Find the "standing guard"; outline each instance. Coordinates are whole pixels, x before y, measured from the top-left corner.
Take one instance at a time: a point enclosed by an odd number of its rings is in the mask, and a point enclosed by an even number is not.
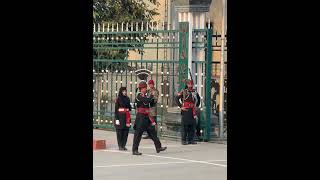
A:
[[[200,97],[199,95],[193,87],[193,81],[188,79],[185,81],[187,85],[186,88],[179,92],[175,99],[177,104],[181,109],[181,113],[182,117],[181,122],[182,130],[181,135],[182,141],[182,145],[193,144],[198,144],[194,141],[195,129],[197,122],[196,106],[197,107],[199,107],[200,103]],[[182,103],[180,101],[181,99]]]

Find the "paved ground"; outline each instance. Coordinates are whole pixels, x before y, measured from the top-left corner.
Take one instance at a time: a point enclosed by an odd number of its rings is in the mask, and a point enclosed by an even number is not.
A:
[[[107,150],[95,150],[93,153],[93,180],[104,180],[108,179],[113,180],[139,180],[143,179],[162,180],[191,180],[202,179],[227,180],[227,146],[223,144],[206,143],[204,142],[193,145],[182,146],[180,142],[168,140],[161,140],[162,145],[168,147],[167,151],[156,153],[152,140],[146,139],[142,139],[140,144],[139,151],[144,154],[141,156],[133,156],[131,152],[132,144],[133,134],[129,134],[127,146],[128,152],[118,151],[117,148],[116,136],[115,132],[98,130],[94,130],[94,138],[99,139],[105,139],[107,142]]]

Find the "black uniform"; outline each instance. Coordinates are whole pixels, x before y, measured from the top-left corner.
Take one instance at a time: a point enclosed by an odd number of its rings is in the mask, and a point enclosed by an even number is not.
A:
[[[144,98],[140,92],[137,94],[136,101],[136,107],[137,113],[135,122],[134,127],[135,131],[134,135],[133,146],[132,148],[133,152],[138,151],[138,147],[141,140],[142,135],[144,131],[148,131],[147,132],[149,136],[154,142],[155,146],[157,150],[161,148],[161,144],[159,140],[155,131],[155,128],[152,128],[151,120],[149,119],[149,115],[144,113],[139,113],[139,108],[148,108],[152,107],[154,103],[154,99],[152,95],[151,94],[148,98],[145,94]]]
[[[181,110],[181,116],[182,114],[181,122],[182,130],[181,134],[182,142],[183,144],[187,142],[187,140],[189,144],[192,143],[194,143],[194,139],[196,123],[196,118],[195,120],[193,112],[194,113],[192,108],[188,108],[187,111],[185,111]],[[200,103],[200,97],[196,91],[194,90],[185,89],[181,91],[175,99],[177,104],[180,108],[184,105],[182,104],[181,104],[180,100],[181,98],[183,104],[185,102],[192,103],[197,107],[199,107]],[[188,136],[188,140],[187,138]]]
[[[155,89],[151,89],[147,90],[147,95],[151,95],[152,91],[154,93],[153,98],[154,100],[150,108],[150,114],[155,121],[156,125],[157,123],[157,103],[159,95],[159,91],[158,90],[154,88]],[[153,126],[151,127],[155,129],[155,133],[157,134],[157,130],[156,126]],[[147,136],[143,138],[145,139],[149,139],[151,138],[147,135]]]
[[[119,149],[126,149],[125,147],[127,142],[129,127],[126,126],[126,122],[127,114],[126,112],[119,112],[119,108],[124,109],[131,111],[131,108],[130,101],[129,97],[123,95],[119,93],[119,95],[116,101],[115,106],[115,116],[116,120],[114,122],[117,134],[117,138]]]
[[[200,122],[201,113],[198,107],[196,110],[197,117],[199,118],[196,126],[196,134],[198,138],[199,142],[201,139],[200,140],[201,133],[201,120]]]

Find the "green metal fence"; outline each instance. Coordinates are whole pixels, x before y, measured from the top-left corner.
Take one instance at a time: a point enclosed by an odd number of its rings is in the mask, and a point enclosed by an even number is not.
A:
[[[157,118],[159,125],[159,137],[168,137],[179,138],[181,130],[179,112],[180,111],[174,102],[174,95],[184,87],[182,80],[188,76],[188,62],[192,61],[194,72],[192,72],[196,87],[201,97],[201,106],[199,109],[201,136],[202,139],[209,140],[213,131],[211,118],[212,110],[211,106],[212,62],[212,38],[205,38],[212,36],[212,29],[201,29],[193,30],[192,35],[192,49],[188,49],[189,33],[189,26],[187,22],[180,22],[178,30],[170,30],[164,26],[159,31],[159,24],[153,23],[128,23],[115,26],[109,24],[99,25],[94,27],[93,40],[93,68],[93,124],[95,128],[103,128],[113,130],[114,112],[114,104],[119,88],[123,86],[127,87],[129,97],[132,103],[134,102],[138,83],[142,80],[146,80],[153,79],[160,94],[157,106],[158,110]],[[188,51],[193,51],[197,56],[188,60]],[[133,109],[131,113],[133,123],[135,119],[135,110]]]

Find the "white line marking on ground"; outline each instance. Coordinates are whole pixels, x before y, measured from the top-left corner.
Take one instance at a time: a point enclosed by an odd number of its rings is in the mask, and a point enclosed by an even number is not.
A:
[[[187,159],[181,158],[169,157],[165,156],[161,156],[146,154],[142,154],[146,156],[156,157],[163,158],[172,159],[186,161],[191,162],[195,162],[205,164],[215,165],[216,166],[227,167],[227,165],[225,165],[213,163],[208,162],[204,161],[200,161]]]
[[[227,160],[207,160],[207,162],[227,162]]]
[[[225,165],[213,163],[208,162],[204,161],[193,160],[181,158],[170,157],[164,156],[160,156],[148,154],[144,154],[143,152],[142,156],[146,156],[155,157],[162,158],[171,159],[184,161],[193,162],[205,164],[207,164],[223,167],[227,167],[227,165]],[[104,150],[102,151],[109,152],[114,152],[128,154],[132,152],[128,152],[113,150]]]
[[[160,165],[175,164],[180,164],[189,163],[193,163],[191,162],[165,162],[161,163],[152,163],[136,164],[124,164],[116,165],[100,166],[94,166],[97,168],[104,168],[117,167],[121,167],[136,166],[143,166],[156,165]]]
[[[100,151],[109,152],[114,152],[127,154],[132,153],[127,151],[111,150],[102,150]]]
[[[155,146],[141,146],[141,147],[138,148],[141,149],[139,148],[143,149],[155,149]],[[185,147],[182,145],[168,145],[165,147]],[[191,146],[199,146],[197,145],[188,145],[188,147]]]

